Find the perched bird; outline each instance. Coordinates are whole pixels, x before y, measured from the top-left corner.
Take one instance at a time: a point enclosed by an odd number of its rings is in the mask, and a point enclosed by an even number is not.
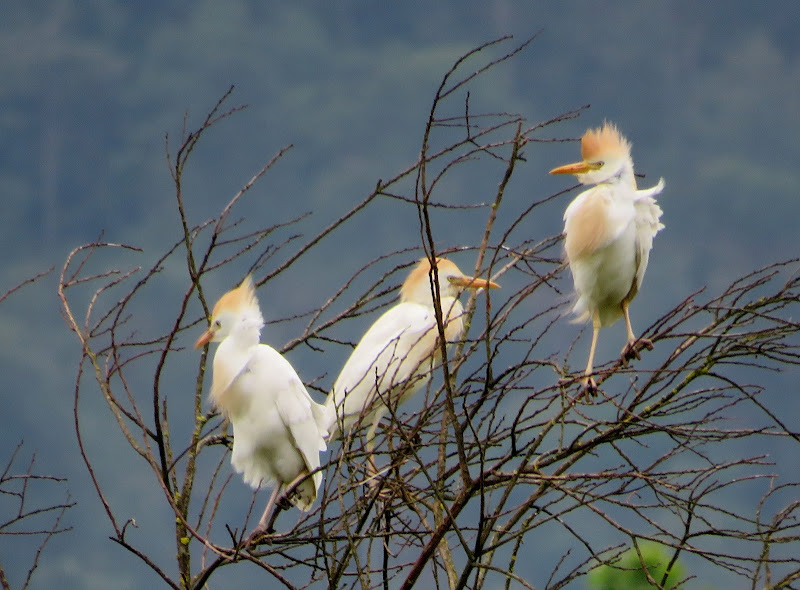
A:
[[[367,449],[373,476],[376,472],[372,454],[375,431],[382,417],[408,399],[428,381],[435,367],[441,360],[439,332],[434,305],[434,280],[437,284],[446,341],[450,343],[460,338],[463,331],[463,308],[457,297],[462,289],[499,288],[497,284],[489,280],[465,276],[454,263],[438,257],[434,268],[428,258],[423,258],[410,273],[401,288],[400,303],[386,311],[368,330],[351,354],[330,391],[326,401],[330,422],[328,429],[331,439],[348,430],[358,421],[371,422],[367,437]]]
[[[220,343],[213,358],[213,373],[210,397],[213,403],[232,423],[234,439],[231,462],[235,470],[243,475],[243,480],[253,488],[274,484],[275,488],[256,530],[267,530],[271,527],[267,520],[282,489],[289,491],[288,500],[304,511],[308,511],[316,498],[321,479],[319,452],[326,450],[325,435],[326,412],[323,406],[313,401],[291,364],[270,346],[259,343],[261,329],[264,323],[251,277],[247,276],[240,286],[223,295],[214,307],[209,328],[196,342],[195,350],[213,341]]]
[[[596,393],[596,384],[591,376],[599,330],[616,322],[622,316],[626,319],[627,343],[622,352],[623,362],[638,355],[643,346],[652,349],[652,342],[634,337],[629,315],[629,305],[639,290],[648,262],[654,236],[664,226],[659,220],[663,212],[654,199],[664,188],[663,177],[653,189],[637,190],[629,143],[612,123],[605,122],[602,127],[588,130],[581,139],[582,161],[552,169],[549,174],[574,174],[581,184],[596,185],[583,192],[570,203],[565,212],[565,248],[578,299],[572,311],[579,315],[578,321],[592,320],[593,334],[584,381],[588,393]]]

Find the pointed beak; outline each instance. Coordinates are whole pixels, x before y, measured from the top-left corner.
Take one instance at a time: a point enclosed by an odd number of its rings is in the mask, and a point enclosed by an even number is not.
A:
[[[602,167],[602,163],[582,161],[561,166],[550,170],[549,174],[584,174]]]
[[[485,289],[495,289],[500,288],[500,285],[490,280],[481,278],[463,276],[459,277],[454,277],[450,278],[450,282],[455,285],[463,288],[478,289],[482,288]]]
[[[203,347],[211,341],[215,334],[216,330],[213,329],[213,327],[209,327],[198,339],[195,344],[194,347],[196,350]]]

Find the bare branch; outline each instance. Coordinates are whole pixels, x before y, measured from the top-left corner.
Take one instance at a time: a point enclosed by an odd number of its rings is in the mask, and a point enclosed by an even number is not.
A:
[[[798,260],[779,262],[746,275],[718,294],[697,291],[663,314],[643,333],[657,348],[630,367],[617,358],[595,368],[601,394],[592,404],[583,399],[571,352],[583,335],[563,321],[566,291],[559,235],[517,237],[534,211],[569,192],[535,196],[523,205],[506,196],[528,152],[565,139],[550,135],[550,128],[579,115],[585,106],[531,125],[519,114],[473,111],[474,80],[520,53],[532,40],[510,47],[506,37],[470,50],[444,74],[424,124],[418,159],[391,178],[376,181],[357,202],[307,236],[308,212],[299,211],[250,231],[231,212],[246,209],[251,188],[278,164],[289,146],[278,151],[213,217],[196,226],[190,222],[192,201],[182,188],[190,156],[205,133],[241,108],[224,110],[229,90],[192,132],[185,118],[181,146],[166,155],[175,187],[178,216],[174,244],[143,265],[139,248],[97,240],[70,253],[59,276],[62,313],[79,343],[73,409],[79,449],[113,532],[112,538],[174,589],[204,588],[220,570],[247,562],[268,582],[289,588],[488,587],[567,588],[600,564],[612,564],[627,547],[654,540],[669,549],[668,573],[690,555],[759,587],[788,587],[800,577],[797,478],[787,480],[764,450],[766,442],[794,450],[800,434],[776,409],[768,379],[800,364]],[[441,347],[430,380],[405,407],[392,406],[374,438],[378,474],[366,473],[365,430],[358,425],[331,446],[318,501],[308,513],[292,509],[287,530],[254,538],[247,533],[260,495],[231,509],[235,477],[227,464],[232,435],[225,420],[203,405],[207,352],[188,370],[178,362],[187,334],[205,323],[210,308],[205,289],[211,274],[228,265],[242,275],[259,270],[258,285],[280,280],[359,216],[370,216],[379,200],[398,211],[416,211],[420,236],[401,250],[372,253],[332,288],[320,284],[318,300],[299,312],[273,320],[296,330],[282,350],[304,346],[321,358],[334,347],[353,348],[347,322],[361,325],[392,302],[401,276],[421,253],[433,261],[443,255],[474,256],[474,274],[489,274],[504,290],[470,297],[464,305],[465,336],[456,346],[447,347],[435,264],[431,283]],[[152,554],[147,532],[117,511],[82,434],[82,407],[104,403],[132,450],[123,461],[144,461],[161,496],[174,514],[175,557]],[[178,260],[185,286],[163,306],[165,329],[148,328],[137,314],[137,303],[159,293],[163,268]],[[451,178],[473,169],[496,182],[492,197],[450,204],[443,190]],[[441,229],[443,222],[457,226],[466,215],[484,217],[481,238],[450,243]],[[555,556],[533,575],[520,561],[525,541],[546,544]],[[743,492],[763,498],[755,514],[742,514],[729,499]],[[192,401],[166,395],[167,376],[179,372]],[[303,374],[309,387],[324,391],[337,366],[318,376]],[[557,536],[564,548],[559,552],[546,541]]]

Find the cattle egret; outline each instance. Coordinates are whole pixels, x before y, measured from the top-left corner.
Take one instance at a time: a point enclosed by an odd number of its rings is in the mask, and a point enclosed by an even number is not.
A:
[[[264,323],[251,277],[247,276],[240,286],[223,295],[214,307],[209,328],[195,343],[196,350],[210,342],[220,342],[213,360],[213,373],[210,397],[213,403],[232,423],[234,439],[231,462],[235,471],[241,473],[245,482],[254,488],[274,484],[275,488],[256,530],[261,531],[272,528],[267,521],[281,489],[289,491],[288,500],[304,511],[308,511],[316,498],[321,479],[319,452],[326,450],[325,435],[326,409],[313,401],[291,364],[270,346],[259,343],[261,329]]]
[[[356,423],[362,421],[371,422],[367,437],[367,448],[372,475],[377,473],[372,456],[375,431],[382,417],[408,399],[428,381],[435,367],[441,360],[441,350],[433,297],[434,277],[438,277],[437,283],[446,340],[449,344],[459,339],[463,331],[463,308],[457,297],[464,288],[499,288],[497,284],[489,280],[465,276],[452,261],[436,258],[435,272],[428,258],[423,258],[410,273],[401,288],[400,303],[388,310],[370,327],[351,354],[330,391],[326,403],[331,423],[328,429],[331,439],[348,430]]]
[[[628,341],[621,354],[624,362],[633,357],[639,358],[639,351],[645,347],[652,350],[652,342],[634,337],[629,314],[629,306],[639,289],[647,266],[654,235],[665,226],[659,220],[663,212],[654,199],[664,188],[663,177],[653,189],[637,190],[629,144],[614,125],[606,122],[602,127],[588,130],[581,139],[582,161],[552,169],[549,174],[574,174],[582,184],[596,185],[577,196],[565,210],[565,248],[578,299],[573,310],[579,317],[577,321],[592,320],[593,334],[583,383],[588,393],[595,394],[597,387],[592,375],[595,351],[600,327],[612,325],[623,315],[626,323]]]

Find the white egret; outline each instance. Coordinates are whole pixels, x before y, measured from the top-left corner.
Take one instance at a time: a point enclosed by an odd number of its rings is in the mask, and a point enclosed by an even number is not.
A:
[[[371,471],[376,472],[372,456],[375,432],[379,422],[390,409],[394,410],[420,389],[429,379],[434,369],[441,360],[441,351],[433,298],[434,276],[438,277],[437,285],[443,320],[445,339],[449,343],[459,340],[463,331],[463,308],[457,297],[463,289],[498,288],[497,284],[489,280],[465,276],[452,261],[441,258],[436,259],[436,275],[428,258],[423,258],[410,273],[401,288],[400,303],[389,309],[369,328],[346,362],[328,395],[326,406],[331,421],[329,429],[331,439],[348,430],[358,421],[372,422],[366,437]]]
[[[588,130],[581,139],[582,161],[552,169],[549,174],[574,174],[582,184],[596,185],[577,196],[567,208],[564,215],[565,248],[578,299],[572,311],[579,315],[578,321],[592,320],[593,334],[583,383],[588,393],[596,393],[596,384],[592,376],[595,351],[600,327],[612,325],[621,317],[625,318],[628,342],[621,352],[623,361],[639,356],[641,348],[652,349],[652,341],[635,338],[629,315],[629,305],[639,290],[648,262],[654,236],[664,226],[659,220],[663,212],[654,199],[664,188],[663,178],[651,189],[637,190],[629,143],[613,124],[606,122],[602,127]]]
[[[210,397],[215,407],[229,419],[233,428],[232,466],[252,488],[274,484],[274,490],[256,530],[267,530],[272,523],[267,521],[281,490],[290,491],[287,499],[303,511],[308,511],[315,500],[321,479],[319,452],[326,450],[325,437],[326,410],[323,406],[314,402],[292,366],[282,355],[268,345],[260,344],[260,331],[264,323],[251,277],[247,276],[240,286],[223,295],[214,307],[209,328],[195,343],[196,350],[210,342],[219,342],[213,361],[213,373]]]

